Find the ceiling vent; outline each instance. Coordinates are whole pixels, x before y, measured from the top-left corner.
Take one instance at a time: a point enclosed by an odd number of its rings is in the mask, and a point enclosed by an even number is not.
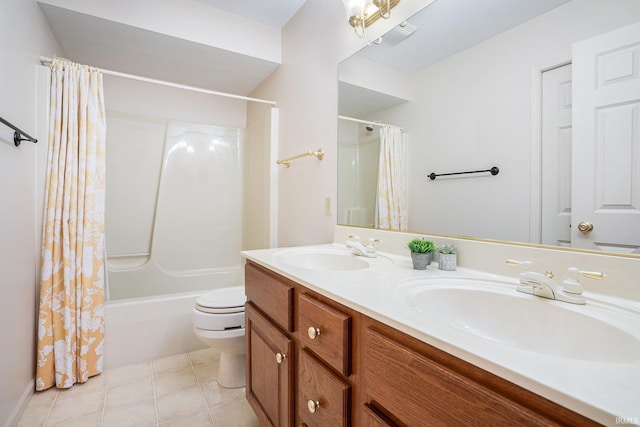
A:
[[[386,44],[392,45],[396,45],[398,44],[413,34],[417,29],[417,27],[405,21],[392,29],[382,37],[382,41]]]

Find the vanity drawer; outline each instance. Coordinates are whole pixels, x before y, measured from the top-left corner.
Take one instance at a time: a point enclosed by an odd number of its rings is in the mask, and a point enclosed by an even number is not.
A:
[[[300,293],[298,301],[298,328],[301,347],[306,347],[321,358],[329,365],[348,377],[351,373],[351,316],[340,311],[306,294]]]
[[[309,427],[318,426],[350,426],[351,386],[326,367],[306,350],[301,350],[299,361],[298,402],[298,412],[301,424]]]
[[[294,317],[293,312],[294,290],[295,284],[282,276],[277,276],[273,273],[251,262],[247,262],[245,266],[245,292],[247,297],[247,301],[251,301],[283,328],[290,332],[294,332]]]

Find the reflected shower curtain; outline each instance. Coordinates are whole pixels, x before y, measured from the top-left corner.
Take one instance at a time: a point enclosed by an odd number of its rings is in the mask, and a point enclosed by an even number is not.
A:
[[[36,375],[36,390],[44,390],[54,385],[59,388],[67,388],[102,372],[102,354],[104,331],[104,205],[106,124],[101,73],[92,68],[57,59],[51,65],[51,87],[48,160],[45,199]]]
[[[404,153],[401,129],[389,126],[382,126],[380,130],[380,150],[377,198],[377,215],[379,228],[393,230],[407,230],[408,225],[404,168]]]

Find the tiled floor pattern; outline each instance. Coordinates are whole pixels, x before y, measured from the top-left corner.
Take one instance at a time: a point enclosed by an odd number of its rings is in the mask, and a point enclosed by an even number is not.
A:
[[[34,395],[19,423],[18,427],[55,426],[72,427],[76,426],[85,427],[99,426],[108,427],[143,427],[147,426],[170,427],[178,426],[197,427],[203,426],[226,427],[259,427],[258,421],[245,399],[245,388],[226,389],[218,385],[215,380],[219,360],[214,350],[207,349],[112,369],[81,384],[77,384],[66,390],[51,389]]]

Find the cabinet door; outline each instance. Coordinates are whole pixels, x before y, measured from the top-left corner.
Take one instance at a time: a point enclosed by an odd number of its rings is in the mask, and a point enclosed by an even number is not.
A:
[[[545,426],[552,425],[535,414],[494,392],[423,355],[408,348],[372,329],[366,329],[363,346],[365,349],[363,366],[366,402],[393,417],[395,424],[411,426],[464,425],[493,426],[534,425]]]
[[[299,359],[298,402],[298,412],[301,424],[311,427],[321,427],[326,426],[337,427],[350,425],[351,389],[350,385],[327,368],[306,350],[301,350]]]
[[[294,425],[294,342],[250,303],[246,303],[246,324],[247,374],[246,397],[263,426],[270,426],[278,427]]]

